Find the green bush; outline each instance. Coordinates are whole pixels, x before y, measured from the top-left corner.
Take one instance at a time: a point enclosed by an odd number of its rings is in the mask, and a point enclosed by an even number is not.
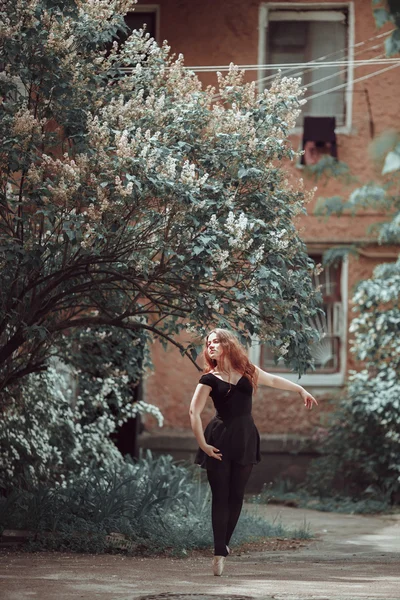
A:
[[[356,500],[371,500],[392,504],[396,501],[400,488],[398,459],[400,444],[396,431],[399,422],[398,399],[399,387],[386,384],[386,389],[381,388],[378,398],[383,410],[372,405],[373,396],[378,390],[368,389],[375,386],[378,376],[370,382],[364,380],[357,394],[359,379],[365,374],[362,372],[353,377],[349,398],[342,402],[335,414],[333,422],[320,446],[322,456],[314,460],[309,470],[306,485],[308,491],[322,497],[333,496],[340,491]]]
[[[338,488],[355,499],[369,498],[379,502],[398,503],[400,499],[400,356],[399,334],[400,314],[400,257],[396,262],[378,265],[374,270],[372,277],[358,285],[353,297],[353,310],[358,315],[351,321],[350,330],[354,335],[351,349],[356,359],[362,363],[361,371],[351,371],[343,400],[333,415],[332,423],[319,447],[323,455],[314,462],[309,477],[309,488],[322,496],[333,495]],[[395,218],[392,224],[394,230]]]
[[[118,463],[123,464],[123,457],[112,439],[119,427],[138,414],[151,413],[162,426],[163,417],[158,408],[140,400],[135,402],[132,386],[133,379],[139,372],[138,359],[133,352],[128,353],[129,340],[127,334],[120,334],[120,345],[114,344],[115,335],[101,331],[93,331],[84,335],[70,335],[73,341],[62,349],[66,356],[64,363],[58,361],[50,364],[45,372],[26,376],[18,389],[18,394],[8,396],[7,406],[2,408],[0,423],[0,487],[5,495],[15,487],[22,487],[26,476],[36,485],[61,483],[67,478],[79,477],[83,478],[96,469],[110,470]],[[122,359],[131,365],[127,376],[118,374]],[[97,365],[99,355],[110,366],[100,371]],[[71,347],[75,347],[73,359],[68,354]],[[82,366],[79,370],[75,367],[79,360]],[[73,393],[75,385],[80,393]],[[91,354],[91,360],[84,357]]]
[[[65,550],[83,552],[128,552],[133,554],[168,553],[184,555],[192,549],[212,546],[209,488],[200,478],[193,468],[174,462],[171,456],[152,457],[149,452],[136,463],[126,463],[113,471],[101,474],[93,472],[89,478],[76,479],[61,486],[39,485],[16,490],[7,498],[0,499],[0,528],[12,528],[30,530],[33,535],[28,545],[29,549]],[[272,524],[258,515],[243,512],[232,542],[237,544],[268,536],[291,536],[280,524]]]

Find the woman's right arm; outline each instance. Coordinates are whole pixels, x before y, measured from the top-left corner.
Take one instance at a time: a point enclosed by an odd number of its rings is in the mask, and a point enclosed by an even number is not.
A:
[[[208,444],[207,443],[204,436],[201,418],[201,414],[206,404],[211,388],[212,387],[202,384],[198,384],[194,393],[191,403],[189,412],[191,425],[192,429],[200,448],[209,456],[222,461],[222,456],[218,449]]]

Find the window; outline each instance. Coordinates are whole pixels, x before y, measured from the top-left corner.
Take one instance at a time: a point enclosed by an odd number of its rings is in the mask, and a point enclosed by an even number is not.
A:
[[[350,116],[349,95],[351,74],[346,65],[323,67],[324,62],[343,61],[350,59],[349,28],[350,9],[348,4],[323,3],[310,5],[298,4],[294,10],[293,4],[282,3],[278,4],[271,3],[262,5],[261,14],[259,64],[279,64],[306,63],[324,57],[324,60],[317,60],[321,67],[294,67],[289,76],[301,76],[303,85],[307,86],[305,97],[307,101],[296,125],[302,126],[304,117],[335,117],[337,127],[348,125]],[[276,74],[276,70],[261,69],[259,79]],[[330,89],[347,83],[343,88],[329,92]]]
[[[310,347],[314,361],[315,371],[311,371],[301,377],[300,383],[310,385],[314,384],[319,386],[340,385],[344,382],[346,355],[346,337],[347,295],[347,260],[330,266],[326,266],[321,274],[314,279],[315,286],[320,288],[323,299],[323,305],[324,315],[317,316],[311,324],[321,333],[321,339]],[[273,354],[267,345],[260,345],[258,362],[265,371],[278,373],[287,378],[297,381],[299,377],[287,370],[282,360],[275,364]],[[322,263],[322,253],[309,255],[317,263]]]
[[[144,6],[136,7],[134,11],[127,12],[124,18],[125,23],[129,29],[126,33],[120,30],[117,33],[115,39],[119,44],[123,44],[132,31],[141,29],[145,26],[147,33],[157,41],[159,37],[158,33],[159,27],[159,8],[155,5],[148,5]],[[107,48],[110,52],[113,43],[107,44]]]
[[[313,117],[305,116],[303,123],[303,135],[302,148],[304,152],[301,157],[300,163],[307,166],[314,165],[325,155],[330,155],[337,158],[337,149],[335,127],[335,117]]]
[[[133,30],[137,30],[143,28],[144,24],[146,27],[146,32],[150,34],[150,36],[156,40],[158,39],[158,12],[157,7],[141,6],[143,7],[136,7],[135,10],[127,13],[124,18],[125,22],[129,29],[129,33]]]

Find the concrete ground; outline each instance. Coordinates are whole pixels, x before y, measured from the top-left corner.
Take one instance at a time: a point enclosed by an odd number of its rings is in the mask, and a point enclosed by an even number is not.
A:
[[[218,578],[211,575],[211,559],[205,557],[181,559],[149,558],[145,559],[111,555],[40,554],[8,553],[0,555],[0,600],[70,600],[74,599],[95,600],[137,600],[145,597],[184,600],[240,600],[244,598],[270,600],[400,600],[400,515],[370,516],[344,515],[274,506],[260,507],[249,506],[250,510],[262,510],[269,519],[281,519],[285,525],[301,525],[305,518],[317,539],[296,551],[262,552],[228,557],[224,575]]]

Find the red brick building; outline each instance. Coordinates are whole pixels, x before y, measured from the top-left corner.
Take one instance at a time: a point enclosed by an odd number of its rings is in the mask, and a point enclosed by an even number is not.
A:
[[[397,64],[386,60],[383,44],[390,27],[377,31],[370,4],[365,0],[323,2],[240,0],[161,0],[156,4],[141,0],[132,19],[132,27],[144,21],[159,42],[167,38],[173,52],[185,54],[185,64],[197,72],[204,84],[216,84],[216,71],[232,63],[248,66],[247,79],[257,81],[260,91],[276,71],[275,65],[282,65],[283,75],[302,76],[308,101],[291,138],[294,148],[302,147],[304,117],[335,117],[336,155],[348,165],[361,184],[379,176],[379,170],[369,156],[368,147],[373,137],[388,129],[399,127],[400,72]],[[264,454],[275,453],[274,460],[264,460],[258,468],[257,480],[260,484],[278,475],[295,478],[301,476],[299,469],[309,458],[308,449],[302,448],[295,461],[288,452],[301,448],[299,441],[310,434],[329,408],[329,400],[339,398],[349,370],[355,367],[349,348],[348,325],[351,318],[351,295],[357,282],[369,276],[377,263],[395,258],[395,253],[368,242],[367,228],[383,216],[371,210],[324,220],[313,213],[319,196],[348,196],[355,184],[345,185],[340,181],[331,179],[320,186],[300,225],[302,238],[306,241],[310,255],[317,259],[330,247],[358,243],[361,247],[359,259],[350,258],[337,267],[327,269],[321,277],[326,319],[316,325],[324,329],[327,336],[314,348],[317,370],[300,378],[300,382],[321,401],[320,409],[309,412],[305,411],[297,395],[263,388],[257,392],[254,405],[254,416],[262,437]],[[167,352],[154,343],[153,351],[154,371],[148,374],[144,383],[144,399],[159,406],[165,417],[165,427],[159,431],[151,421],[146,423],[149,433],[142,437],[142,445],[184,456],[196,449],[188,418],[189,403],[199,375],[195,368],[172,347]],[[267,348],[257,345],[251,352],[252,361],[271,372],[279,370],[270,362]],[[320,150],[332,152],[327,139],[319,140],[311,140],[306,159],[312,163]],[[314,187],[315,181],[307,180],[300,162],[286,166],[294,178],[304,177],[307,185]],[[297,380],[296,376],[281,371],[282,375]],[[210,399],[209,414],[213,411]]]

